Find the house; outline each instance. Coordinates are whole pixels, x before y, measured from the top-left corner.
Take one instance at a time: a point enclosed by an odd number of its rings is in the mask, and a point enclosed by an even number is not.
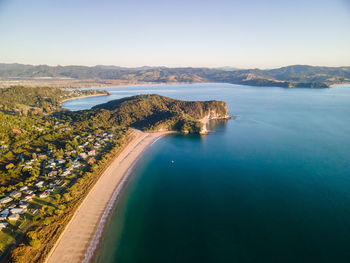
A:
[[[8,218],[8,220],[13,221],[17,221],[20,217],[20,215],[18,214],[11,214]]]
[[[41,193],[39,197],[41,198],[45,198],[49,196],[49,192],[47,191],[43,191],[45,192]]]
[[[2,210],[0,214],[3,216],[6,216],[7,217],[9,213],[9,209],[6,208],[5,210],[4,208],[3,212]]]
[[[22,195],[21,194],[20,192],[11,192],[10,195],[10,197],[14,198],[18,198]]]
[[[1,204],[5,204],[11,202],[13,199],[9,197],[5,197],[1,199],[0,198],[0,202]]]
[[[77,162],[74,162],[72,165],[73,168],[77,168],[81,166],[81,164]]]
[[[4,228],[6,228],[8,224],[7,222],[0,222],[0,231]]]
[[[88,153],[89,156],[94,156],[96,154],[96,150],[95,149],[91,149]]]
[[[102,146],[98,143],[97,143],[93,146],[97,149],[98,149]]]
[[[20,204],[20,208],[24,209],[26,211],[28,209],[29,205],[29,203],[22,203],[24,204]]]
[[[83,152],[79,154],[81,158],[85,159],[89,156],[84,152]]]
[[[23,186],[18,190],[23,191],[24,191],[28,189],[28,187],[27,186]]]
[[[13,208],[9,211],[11,211],[11,214],[21,214],[25,211],[24,210],[23,208]]]
[[[71,172],[70,170],[69,170],[65,170],[60,176],[64,177],[72,173]]]
[[[34,185],[38,188],[42,188],[44,183],[44,181],[41,181],[36,184]]]
[[[57,163],[54,162],[50,163],[48,167],[51,168],[53,168],[57,165],[55,164]]]
[[[34,194],[30,194],[26,196],[25,195],[24,201],[27,201],[32,199],[35,195]]]
[[[64,164],[66,161],[62,159],[58,159],[55,161],[59,164]]]
[[[57,171],[52,171],[48,173],[48,176],[51,177],[57,176]]]

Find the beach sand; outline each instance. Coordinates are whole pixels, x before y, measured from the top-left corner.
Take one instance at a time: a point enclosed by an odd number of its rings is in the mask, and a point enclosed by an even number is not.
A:
[[[103,94],[96,94],[86,95],[75,97],[70,98],[61,100],[61,104],[67,101],[78,99],[90,97],[94,97],[105,96],[109,96],[109,94],[107,93]]]
[[[164,132],[146,133],[136,130],[133,131],[134,138],[115,159],[109,167],[105,171],[86,197],[75,213],[46,259],[46,263],[60,263],[64,262],[69,263],[81,262],[85,259],[85,254],[88,248],[98,226],[101,218],[115,190],[129,169],[148,145],[161,136],[172,132]]]

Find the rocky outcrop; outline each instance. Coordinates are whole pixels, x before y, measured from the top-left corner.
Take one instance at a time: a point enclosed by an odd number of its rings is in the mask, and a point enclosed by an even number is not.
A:
[[[232,118],[228,113],[227,108],[227,104],[223,102],[220,103],[222,103],[222,107],[221,111],[218,111],[214,109],[210,109],[207,113],[203,118],[199,120],[202,124],[201,131],[200,129],[200,134],[206,134],[209,132],[211,132],[207,129],[207,125],[210,120],[225,120],[232,119]]]

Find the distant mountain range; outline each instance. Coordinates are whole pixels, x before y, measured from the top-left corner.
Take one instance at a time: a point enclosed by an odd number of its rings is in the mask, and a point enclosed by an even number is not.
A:
[[[294,88],[295,87],[320,88],[328,87],[333,84],[350,82],[350,67],[324,67],[301,65],[296,65],[272,69],[263,70],[259,69],[237,69],[232,67],[212,68],[179,68],[153,67],[127,68],[123,67],[99,65],[91,67],[83,66],[53,66],[41,65],[37,66],[20,64],[0,64],[0,80],[23,79],[72,79],[83,80],[87,79],[110,80],[120,80],[133,82],[154,83],[185,83],[208,82],[219,82],[259,86],[274,86]]]

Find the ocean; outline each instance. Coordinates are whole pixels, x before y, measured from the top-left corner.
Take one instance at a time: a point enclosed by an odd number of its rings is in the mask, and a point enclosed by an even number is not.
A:
[[[63,106],[71,110],[85,109],[110,100],[138,94],[154,93],[184,100],[222,100],[227,102],[230,115],[235,116],[234,120],[210,122],[210,129],[216,131],[205,136],[173,134],[159,139],[148,148],[137,162],[111,215],[95,260],[102,263],[215,262],[262,263],[283,262],[350,262],[350,84],[326,89],[291,89],[272,87],[255,87],[218,83],[214,84],[150,85],[144,86],[102,88],[110,92],[112,96],[83,98],[65,102]]]

